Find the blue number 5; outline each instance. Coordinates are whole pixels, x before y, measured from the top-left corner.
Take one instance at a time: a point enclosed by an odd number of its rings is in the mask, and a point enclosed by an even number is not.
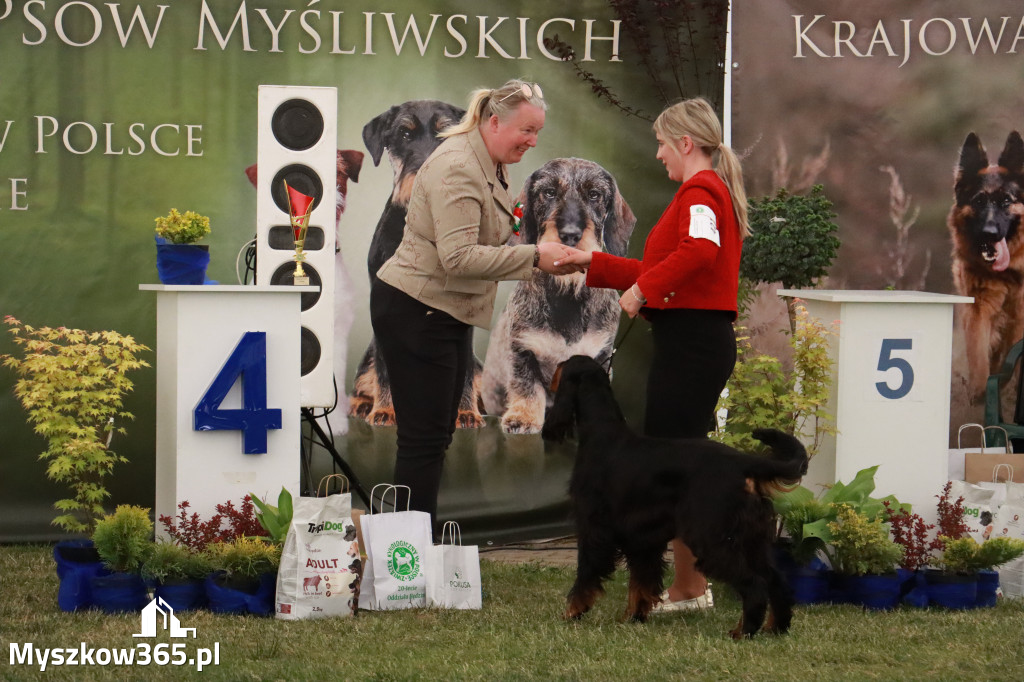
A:
[[[912,367],[906,359],[891,356],[892,352],[898,350],[912,350],[912,339],[883,339],[877,368],[879,372],[884,372],[891,368],[899,370],[902,376],[902,382],[895,388],[891,388],[887,382],[876,382],[876,388],[883,397],[890,399],[899,399],[907,395],[913,387],[914,381],[914,372]]]
[[[261,454],[267,452],[267,429],[282,429],[282,410],[267,408],[266,348],[266,332],[246,332],[194,409],[194,430],[241,430],[243,434],[243,450],[245,454]],[[242,382],[243,409],[221,409],[220,405],[233,385],[240,378]]]

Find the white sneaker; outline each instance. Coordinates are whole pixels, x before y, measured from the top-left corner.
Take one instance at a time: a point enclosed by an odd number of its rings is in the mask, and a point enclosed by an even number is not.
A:
[[[709,582],[704,593],[694,598],[675,601],[671,601],[667,590],[661,594],[661,601],[652,608],[651,613],[654,614],[661,613],[684,612],[704,610],[711,609],[714,605],[713,595],[711,589],[711,585]]]

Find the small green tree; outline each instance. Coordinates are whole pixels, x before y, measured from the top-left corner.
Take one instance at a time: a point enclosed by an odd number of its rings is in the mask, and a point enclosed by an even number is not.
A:
[[[122,397],[134,387],[127,375],[130,370],[150,366],[135,355],[149,349],[132,338],[113,331],[91,332],[76,329],[43,327],[38,329],[21,323],[10,315],[4,319],[15,342],[21,348],[21,356],[0,355],[4,365],[13,369],[19,377],[14,388],[15,394],[27,412],[36,432],[48,440],[48,448],[38,457],[48,462],[46,472],[49,479],[69,485],[73,494],[71,498],[58,500],[54,505],[61,513],[51,522],[67,531],[92,533],[98,519],[104,516],[103,502],[110,494],[102,482],[117,463],[128,461],[108,448],[112,432],[124,433],[124,428],[114,428],[115,420],[133,419],[132,414],[123,409]]]
[[[808,196],[790,195],[785,188],[779,190],[775,196],[752,199],[749,203],[749,218],[752,234],[744,240],[740,269],[741,276],[755,282],[781,282],[785,288],[801,288],[813,286],[817,279],[826,275],[838,251],[840,240],[834,235],[838,228],[832,220],[836,215],[832,210],[833,203],[825,196],[823,185],[815,185]],[[795,331],[795,315],[794,302],[790,299],[788,303],[791,331]]]
[[[727,385],[727,394],[719,400],[718,408],[727,410],[727,421],[725,429],[716,433],[714,438],[734,447],[745,450],[759,450],[763,447],[751,435],[756,428],[775,428],[796,436],[807,436],[812,439],[807,447],[810,457],[816,453],[824,437],[836,433],[834,417],[826,408],[831,392],[833,362],[829,354],[829,341],[837,332],[810,315],[798,300],[794,313],[796,320],[790,342],[793,352],[793,368],[788,372],[778,358],[756,351],[747,337],[739,336],[736,365]]]

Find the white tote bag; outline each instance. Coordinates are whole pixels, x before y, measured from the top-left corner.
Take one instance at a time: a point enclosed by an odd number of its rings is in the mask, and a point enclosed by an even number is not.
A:
[[[382,509],[388,493],[392,493],[392,509],[397,499],[397,487],[409,490],[407,486],[379,484],[371,492],[371,509],[360,518],[364,546],[367,555],[359,598],[359,608],[370,610],[390,610],[426,606],[426,558],[431,546],[430,516],[426,512],[412,511],[373,512],[372,502],[379,487],[384,489],[380,498]]]
[[[462,546],[460,527],[456,522],[449,521],[444,524],[441,539],[441,544],[432,546],[427,570],[427,605],[445,608],[468,610],[479,610],[482,606],[482,595],[478,546]]]
[[[355,524],[351,517],[351,494],[347,492],[321,497],[319,486],[316,497],[298,497],[293,499],[293,515],[284,543],[278,574],[276,597],[276,618],[284,620],[296,620],[353,615],[358,598],[361,564]],[[331,476],[320,481],[326,495],[328,489],[324,484]],[[336,474],[346,482],[342,489],[347,490],[347,479]]]
[[[995,516],[992,537],[1004,537],[1024,539],[1024,504],[1007,503],[1001,506]],[[996,568],[999,572],[1000,584],[1004,596],[1012,598],[1019,598],[1024,597],[1024,556]]]

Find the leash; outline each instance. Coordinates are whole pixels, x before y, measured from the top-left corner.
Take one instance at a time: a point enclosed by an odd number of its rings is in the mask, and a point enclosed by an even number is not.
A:
[[[612,362],[615,355],[625,340],[639,316],[639,312],[637,315],[631,318],[629,323],[619,338],[613,343],[613,347],[611,352],[602,365],[610,376]]]

